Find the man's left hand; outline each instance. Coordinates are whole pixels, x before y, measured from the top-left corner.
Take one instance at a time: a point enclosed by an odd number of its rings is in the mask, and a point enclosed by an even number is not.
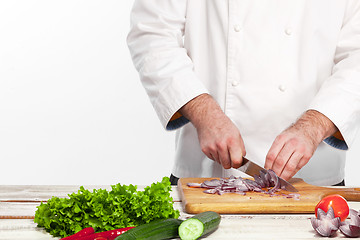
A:
[[[291,126],[278,135],[272,145],[266,157],[265,168],[274,170],[277,175],[286,180],[288,180],[296,174],[300,169],[306,165],[314,153],[321,141],[334,134],[337,130],[336,126],[325,116],[319,112],[314,110],[308,110],[298,119],[296,123]]]

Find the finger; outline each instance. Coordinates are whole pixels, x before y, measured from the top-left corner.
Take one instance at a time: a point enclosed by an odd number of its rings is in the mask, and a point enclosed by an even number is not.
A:
[[[219,163],[220,165],[219,157],[217,152],[217,148],[215,144],[210,144],[205,142],[201,144],[201,149],[204,154],[210,159],[214,160],[214,161]]]
[[[212,160],[214,160],[214,161],[219,163],[220,164],[216,149],[216,148],[211,146],[211,145],[207,146],[202,146],[201,149],[202,151],[206,156],[207,157]]]
[[[230,155],[227,147],[225,148],[218,148],[218,152],[219,160],[222,166],[226,169],[232,168],[231,167]]]
[[[303,154],[303,156],[300,160],[297,167],[297,171],[298,171],[308,163],[312,155],[313,154]]]
[[[303,156],[304,155],[297,151],[295,151],[291,156],[287,162],[282,172],[279,176],[284,179],[287,180],[288,180],[296,174],[296,172],[300,170],[300,168],[298,168],[300,162]]]
[[[238,144],[233,144],[229,145],[229,150],[228,150],[230,155],[231,167],[234,168],[239,168],[241,166],[243,155],[244,157],[243,151],[240,145]]]
[[[208,155],[209,158],[220,164],[221,164],[220,159],[219,161],[219,157],[217,153],[218,152],[213,152],[215,153],[209,153],[210,157]]]
[[[267,156],[266,157],[264,169],[273,169],[275,161],[283,147],[284,147],[285,143],[284,137],[281,135],[279,135],[274,141],[268,152]]]
[[[294,148],[288,144],[286,144],[281,150],[275,160],[272,168],[271,169],[279,176],[280,176],[285,166],[294,152]]]

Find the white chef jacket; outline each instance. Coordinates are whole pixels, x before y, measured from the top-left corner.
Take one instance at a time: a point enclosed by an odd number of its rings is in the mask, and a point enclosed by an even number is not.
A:
[[[266,155],[276,136],[293,123],[308,109],[315,109],[329,118],[341,132],[343,140],[331,137],[321,143],[307,165],[295,175],[312,184],[323,185],[336,184],[344,179],[344,172],[346,151],[351,145],[358,129],[360,102],[360,0],[354,0],[155,0],[136,0],[131,15],[131,28],[127,40],[135,67],[163,126],[167,129],[177,129],[176,138],[176,152],[173,174],[178,177],[222,177],[242,175],[235,169],[225,170],[217,163],[207,158],[200,149],[196,130],[187,119],[177,113],[182,106],[200,94],[209,93],[219,104],[225,113],[238,127],[243,138],[248,158],[263,166]]]

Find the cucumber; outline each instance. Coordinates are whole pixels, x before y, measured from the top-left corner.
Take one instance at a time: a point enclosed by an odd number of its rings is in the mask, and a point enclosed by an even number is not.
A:
[[[136,227],[127,231],[114,239],[117,240],[154,240],[169,239],[178,237],[178,229],[180,225],[183,221],[179,219],[170,218],[168,219],[158,220],[142,225]]]
[[[206,211],[208,212],[203,212],[196,215],[182,222],[179,228],[179,235],[182,240],[194,240],[211,232],[216,230],[220,223],[221,218],[219,214],[215,212],[211,211]]]

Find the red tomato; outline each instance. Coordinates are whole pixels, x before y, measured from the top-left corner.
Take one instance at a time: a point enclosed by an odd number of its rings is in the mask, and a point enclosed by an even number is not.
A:
[[[349,207],[347,203],[346,199],[339,195],[330,195],[325,197],[317,204],[315,208],[315,213],[317,217],[317,209],[319,208],[326,212],[327,212],[330,207],[332,207],[334,211],[335,217],[340,217],[341,221],[343,221],[348,217],[349,213]]]

